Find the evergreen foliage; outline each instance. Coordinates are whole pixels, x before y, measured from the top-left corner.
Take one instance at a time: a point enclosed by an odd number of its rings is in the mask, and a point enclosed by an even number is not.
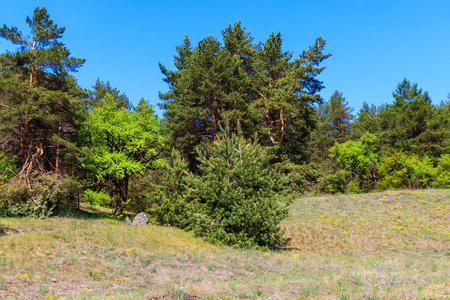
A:
[[[325,69],[318,64],[331,55],[322,53],[326,41],[319,37],[315,44],[301,54],[299,58],[293,59],[290,53],[282,50],[282,41],[281,34],[271,34],[264,44],[253,45],[253,38],[239,22],[223,30],[224,46],[215,38],[210,36],[200,41],[193,49],[187,36],[183,44],[177,47],[178,54],[175,58],[176,71],[170,71],[162,65],[160,67],[170,90],[160,96],[163,101],[165,134],[167,145],[177,148],[186,159],[191,170],[196,170],[196,146],[204,149],[215,140],[225,119],[229,120],[231,128],[235,128],[237,123],[241,124],[245,136],[250,137],[257,133],[261,144],[270,147],[271,161],[278,162],[288,159],[298,163],[305,160],[305,141],[314,125],[312,104],[319,100],[317,93],[324,87],[316,77]]]
[[[195,205],[194,224],[193,229],[195,233],[211,241],[247,247],[255,245],[261,246],[274,247],[283,241],[278,225],[287,215],[286,203],[282,202],[287,182],[285,178],[270,167],[268,152],[258,143],[256,138],[251,142],[247,142],[239,131],[233,135],[227,127],[223,135],[219,136],[207,151],[198,151],[201,175],[192,178],[192,184],[196,189],[198,199]]]
[[[354,117],[352,114],[353,108],[349,107],[342,93],[335,91],[329,100],[323,103],[320,103],[316,112],[316,127],[312,132],[308,145],[310,153],[310,161],[311,161],[317,164],[322,162],[328,158],[328,150],[336,143],[343,143],[349,140],[351,135],[351,122]]]
[[[193,197],[193,190],[190,185],[193,175],[189,170],[186,161],[181,156],[179,152],[174,149],[173,148],[171,156],[171,163],[167,163],[165,166],[167,171],[163,176],[162,181],[155,194],[155,204],[150,212],[156,216],[156,220],[159,224],[175,226],[181,228],[186,228],[190,223],[189,217],[194,210],[193,207],[195,197]]]
[[[192,230],[198,235],[212,242],[248,247],[255,246],[274,247],[283,242],[282,233],[277,225],[287,216],[287,206],[289,202],[283,193],[287,190],[287,178],[270,167],[268,153],[255,139],[251,142],[247,142],[240,131],[232,133],[227,125],[223,134],[219,134],[213,144],[206,151],[198,150],[198,155],[200,175],[194,176],[191,172],[186,173],[186,163],[177,153],[173,151],[173,167],[169,169],[169,173],[164,182],[164,186],[158,198],[156,210],[157,219],[160,223],[174,225]]]
[[[331,55],[324,53],[325,41],[321,36],[297,57],[284,49],[281,33],[271,33],[265,41],[256,42],[240,21],[223,29],[221,40],[210,35],[192,46],[187,35],[176,49],[174,70],[158,65],[170,90],[160,95],[165,120],[159,120],[143,98],[135,108],[127,96],[109,83],[97,79],[91,91],[80,88],[72,74],[84,64],[84,59],[74,58],[61,40],[65,30],[53,23],[45,7],[37,7],[32,16],[25,18],[31,32],[25,35],[16,27],[1,26],[0,36],[17,46],[17,50],[0,54],[0,215],[47,217],[74,206],[80,199],[91,204],[111,206],[120,213],[126,203],[129,210],[153,212],[157,222],[190,230],[210,241],[245,247],[258,246],[274,248],[284,241],[278,226],[287,213],[286,193],[356,193],[379,189],[450,187],[450,98],[434,106],[428,93],[406,79],[399,83],[393,94],[394,102],[378,107],[364,103],[356,117],[342,93],[336,90],[326,102],[318,95],[324,87],[318,77],[324,69],[321,63]]]
[[[404,79],[398,86],[393,95],[395,99],[393,104],[385,106],[379,111],[381,128],[383,132],[381,140],[385,147],[385,152],[388,153],[394,151],[423,151],[428,146],[421,143],[420,136],[425,133],[427,129],[427,125],[433,114],[433,107],[431,104],[431,100],[427,93],[418,88],[417,84],[412,85],[408,80]]]
[[[64,155],[73,144],[73,135],[77,128],[82,117],[82,110],[80,99],[84,92],[76,84],[74,78],[70,76],[68,72],[74,72],[84,63],[84,59],[79,59],[71,56],[70,52],[60,40],[66,28],[59,28],[50,18],[45,8],[38,7],[31,18],[27,16],[26,21],[31,31],[29,38],[15,27],[8,27],[4,25],[0,30],[0,36],[20,47],[15,53],[8,52],[0,55],[0,92],[2,105],[0,107],[0,136],[2,145],[18,155],[18,167],[22,169],[22,177],[28,176],[33,169],[38,170],[41,174],[49,171],[62,173],[66,170],[62,164]]]
[[[94,86],[93,85],[93,90],[89,91],[89,96],[85,104],[91,109],[94,107],[100,106],[104,97],[108,94],[113,97],[118,104],[119,109],[123,107],[129,109],[133,108],[128,98],[125,94],[120,92],[117,88],[111,86],[110,82],[108,81],[105,83],[98,78]]]
[[[362,107],[359,112],[357,117],[352,124],[352,139],[359,139],[363,134],[367,132],[373,134],[377,134],[381,131],[379,123],[380,123],[378,113],[378,108],[374,105],[369,106],[365,101]]]

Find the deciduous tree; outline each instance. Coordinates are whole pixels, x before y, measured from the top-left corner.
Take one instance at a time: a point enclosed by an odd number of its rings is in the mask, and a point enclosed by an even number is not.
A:
[[[160,122],[150,106],[143,99],[134,111],[130,111],[115,100],[113,96],[107,94],[100,105],[92,108],[88,115],[87,123],[83,131],[88,140],[92,155],[85,160],[88,166],[98,181],[110,180],[119,195],[116,202],[116,212],[121,212],[123,208],[122,204],[127,201],[129,179],[133,176],[143,173],[146,169],[159,166],[162,162],[157,156],[159,149],[163,146],[160,131]]]

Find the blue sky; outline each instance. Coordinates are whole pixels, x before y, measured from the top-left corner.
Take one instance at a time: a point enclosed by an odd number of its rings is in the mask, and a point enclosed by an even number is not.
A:
[[[284,50],[290,50],[296,57],[320,36],[327,40],[325,51],[333,55],[322,64],[327,67],[319,78],[326,88],[320,93],[327,100],[336,89],[340,91],[357,113],[364,101],[378,106],[393,101],[392,93],[401,81],[406,78],[428,92],[435,104],[445,100],[450,91],[450,1],[443,0],[339,1],[318,0],[314,1],[209,1],[79,0],[75,1],[1,0],[0,25],[16,26],[25,33],[29,31],[25,19],[38,6],[46,6],[53,20],[61,27],[66,27],[63,41],[75,57],[86,58],[86,63],[75,75],[81,87],[90,88],[98,78],[109,82],[127,95],[135,105],[142,96],[155,106],[159,102],[158,93],[167,91],[167,86],[162,80],[158,61],[172,70],[175,46],[181,44],[186,34],[194,45],[208,34],[220,39],[222,30],[239,20],[256,41],[265,41],[271,32],[281,32]],[[0,39],[0,52],[14,49],[14,45]],[[155,107],[160,117],[161,112]]]

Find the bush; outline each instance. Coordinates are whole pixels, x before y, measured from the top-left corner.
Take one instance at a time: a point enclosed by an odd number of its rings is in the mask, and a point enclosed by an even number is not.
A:
[[[434,176],[435,174],[436,178],[432,185],[435,187],[439,187],[450,188],[450,155],[448,154],[442,154],[440,158],[437,166],[434,171]]]
[[[80,186],[72,177],[65,177],[55,174],[46,174],[40,175],[34,174],[28,182],[15,178],[11,180],[3,186],[3,191],[0,200],[0,215],[9,216],[29,216],[39,218],[44,218],[55,215],[66,209],[74,207],[77,203]]]
[[[13,159],[9,159],[4,153],[0,152],[0,187],[6,182],[10,179],[15,176],[16,172],[17,172],[15,164],[16,157],[13,157]]]
[[[350,172],[341,169],[336,171],[331,171],[323,176],[321,179],[319,184],[322,190],[326,193],[336,194],[339,193],[345,193],[347,186],[347,184],[350,180]]]
[[[288,189],[288,179],[270,167],[267,150],[258,144],[256,139],[251,143],[247,142],[240,133],[232,134],[227,127],[224,135],[219,136],[206,152],[198,152],[199,168],[202,175],[190,178],[190,186],[195,188],[196,200],[193,204],[193,213],[190,218],[190,227],[198,235],[204,237],[209,241],[244,247],[258,246],[273,247],[283,242],[282,234],[278,225],[288,215],[287,205],[289,201],[284,194]]]
[[[107,207],[111,205],[111,197],[106,193],[102,191],[93,191],[89,189],[87,190],[86,190],[82,193],[81,197],[83,201],[88,203],[91,205],[95,205],[100,206]]]
[[[383,178],[378,181],[376,186],[378,190],[408,188],[416,189],[428,187],[433,175],[434,171],[433,165],[429,157],[425,155],[421,160],[416,154],[409,154],[402,152],[398,152],[390,156],[381,156],[378,168],[379,173]]]
[[[323,176],[327,173],[323,170],[323,166],[319,166],[314,164],[307,164],[301,165],[290,163],[283,162],[276,165],[276,167],[281,173],[286,175],[288,179],[288,184],[290,189],[292,193],[299,195],[315,194],[319,194],[325,192],[320,189],[320,185],[318,184]]]
[[[338,185],[332,183],[329,189],[331,192],[344,191],[368,191],[373,185],[376,180],[375,176],[375,172],[378,156],[376,153],[376,144],[379,140],[374,134],[366,133],[357,141],[348,141],[341,144],[337,143],[329,149],[330,157],[334,157],[342,169],[339,174],[332,175],[330,179],[339,183]],[[351,187],[347,188],[347,182],[352,182]],[[341,185],[343,178],[346,182],[345,184]],[[343,175],[349,176],[344,179]]]
[[[188,170],[186,161],[182,159],[179,152],[173,149],[171,158],[172,160],[171,167],[170,164],[166,164],[167,171],[163,176],[162,183],[156,190],[154,198],[154,205],[150,212],[156,216],[156,221],[161,224],[175,226],[181,228],[186,228],[189,224],[189,216],[192,211],[192,205],[190,195],[190,190],[188,186],[188,182],[192,175]]]
[[[159,223],[174,225],[189,230],[211,242],[242,247],[252,247],[256,246],[273,247],[283,242],[283,232],[279,229],[278,225],[288,214],[287,206],[290,201],[285,195],[289,190],[287,176],[282,175],[270,167],[267,151],[255,141],[249,143],[239,134],[231,134],[227,128],[224,135],[218,136],[215,142],[204,152],[197,149],[198,155],[200,175],[196,176],[188,171],[186,163],[177,152],[173,151],[173,162],[166,175],[155,199],[155,206],[153,210]]]

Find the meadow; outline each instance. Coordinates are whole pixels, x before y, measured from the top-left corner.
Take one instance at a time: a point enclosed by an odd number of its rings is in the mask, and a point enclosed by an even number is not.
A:
[[[88,208],[76,214],[42,220],[27,218],[0,218],[0,298],[5,299],[450,299],[450,224],[449,220],[450,190],[429,190],[388,191],[378,193],[299,198],[292,204],[289,217],[282,223],[287,241],[280,249],[267,251],[255,249],[245,250],[209,244],[187,232],[174,228],[154,225],[143,227],[126,227],[124,221],[109,217],[107,213]]]

